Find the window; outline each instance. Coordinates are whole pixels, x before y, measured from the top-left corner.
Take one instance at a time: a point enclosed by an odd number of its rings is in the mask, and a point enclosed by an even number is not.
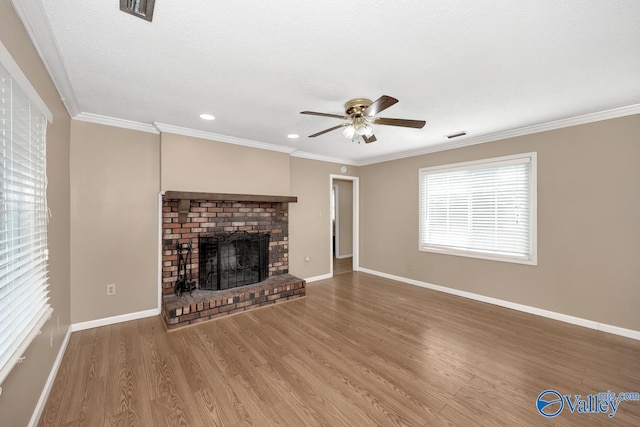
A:
[[[504,261],[536,265],[536,152],[519,155],[420,169],[419,174],[420,202],[420,233],[419,250]]]
[[[4,380],[52,312],[48,302],[47,260],[48,256],[47,243],[46,170],[45,136],[47,121],[51,114],[0,42],[0,384]]]

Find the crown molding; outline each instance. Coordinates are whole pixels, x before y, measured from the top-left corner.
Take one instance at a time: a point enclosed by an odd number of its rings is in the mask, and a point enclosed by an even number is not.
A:
[[[355,160],[345,159],[332,157],[308,152],[300,151],[296,150],[295,152],[291,153],[291,157],[294,157],[320,161],[334,163],[349,165],[354,166],[359,166],[359,161]]]
[[[153,125],[122,119],[90,113],[79,113],[72,119],[157,134],[163,132],[193,137],[254,148],[286,153],[293,157],[354,166],[364,166],[459,148],[552,130],[637,114],[640,114],[640,103],[632,105],[583,115],[479,136],[463,138],[454,142],[444,142],[420,149],[408,151],[360,160],[354,160],[334,157],[298,150],[294,148],[240,138],[161,123],[154,122]]]
[[[295,148],[246,139],[203,131],[187,128],[162,123],[154,122],[155,128],[160,132],[170,133],[209,140],[243,146],[247,147],[279,152],[290,154],[295,151]]]
[[[600,121],[605,120],[623,117],[636,114],[640,114],[640,104],[635,104],[627,106],[616,108],[599,112],[582,115],[510,130],[492,133],[475,137],[462,138],[454,142],[445,142],[420,149],[397,153],[358,161],[358,166],[363,166],[438,152],[484,143],[553,130]]]
[[[76,120],[111,126],[128,129],[150,133],[159,134],[158,130],[154,125],[106,116],[90,113],[84,113],[84,112],[72,117],[75,121]]]
[[[49,24],[46,13],[40,1],[28,1],[12,0],[11,2],[18,16],[22,22],[28,34],[47,70],[61,98],[60,98],[71,117],[78,115],[80,110],[65,67],[54,37]]]

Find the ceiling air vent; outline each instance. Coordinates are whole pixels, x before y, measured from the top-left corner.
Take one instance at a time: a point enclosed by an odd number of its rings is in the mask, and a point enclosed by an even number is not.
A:
[[[452,134],[445,136],[449,139],[451,139],[467,135],[465,131],[462,131],[457,133]]]
[[[154,8],[155,0],[120,0],[120,10],[141,18],[151,22],[153,17],[153,12]]]

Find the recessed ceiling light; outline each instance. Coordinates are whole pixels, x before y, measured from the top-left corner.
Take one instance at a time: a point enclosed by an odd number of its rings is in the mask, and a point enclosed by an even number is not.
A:
[[[206,120],[213,120],[216,118],[213,115],[204,113],[202,114],[200,114],[200,118]]]
[[[299,135],[297,134],[290,134],[286,136],[290,139],[295,139],[299,138]]]

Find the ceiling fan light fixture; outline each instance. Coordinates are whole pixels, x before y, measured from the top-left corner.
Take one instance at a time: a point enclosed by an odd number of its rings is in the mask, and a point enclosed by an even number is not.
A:
[[[367,125],[365,125],[366,129],[364,135],[365,136],[368,138],[370,138],[373,134],[373,130],[371,126]]]
[[[353,139],[353,138],[356,133],[356,129],[353,125],[349,125],[343,130],[343,134],[345,138],[349,139]]]

